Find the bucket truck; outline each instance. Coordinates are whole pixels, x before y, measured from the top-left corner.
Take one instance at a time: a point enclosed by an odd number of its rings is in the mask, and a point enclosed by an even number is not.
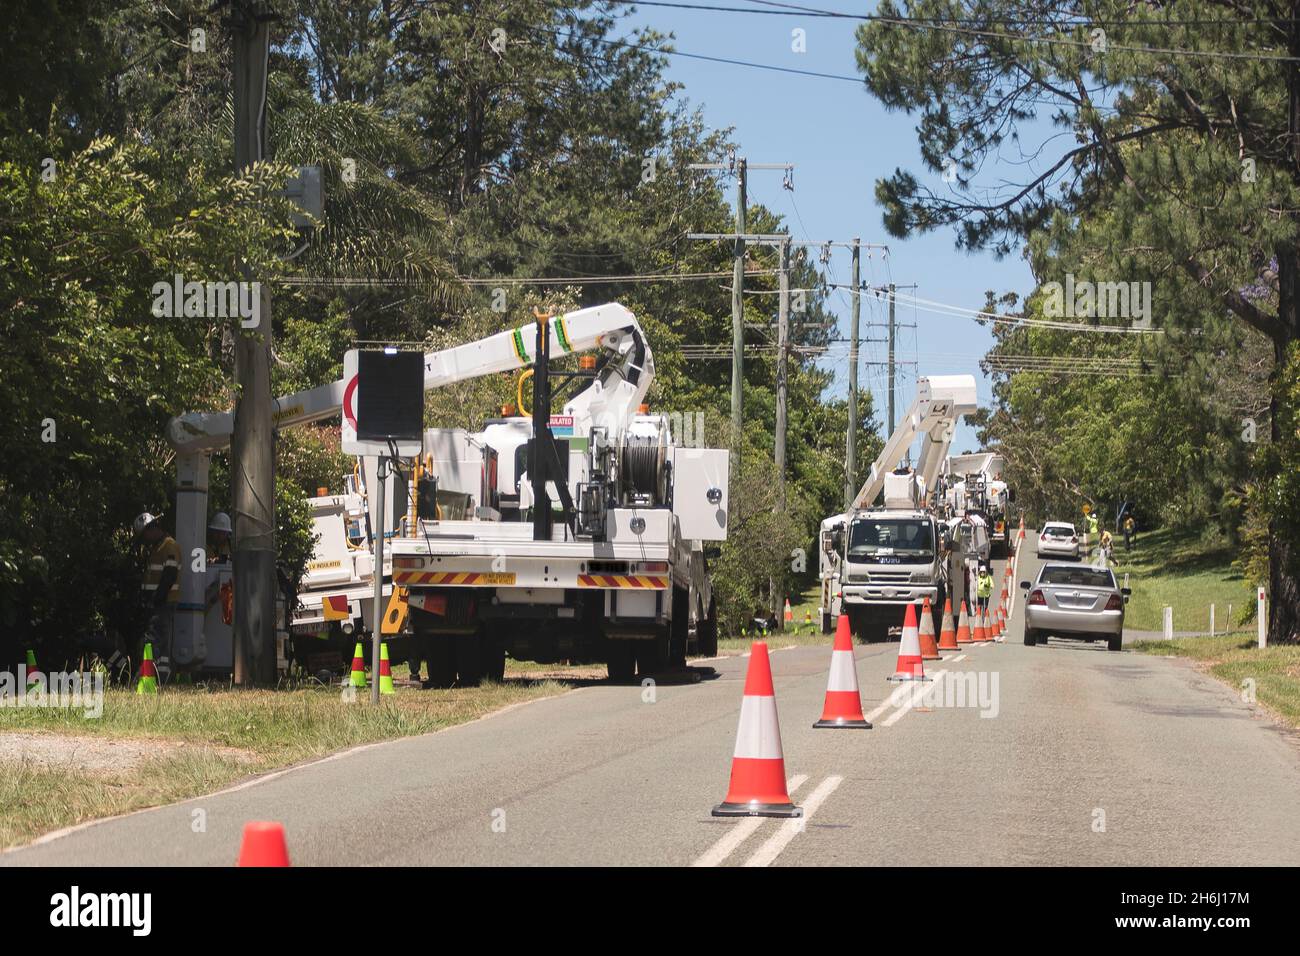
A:
[[[534,414],[489,420],[481,432],[431,428],[410,471],[419,493],[404,521],[406,483],[388,478],[385,528],[397,528],[386,551],[385,579],[394,568],[401,606],[390,589],[382,627],[408,613],[435,684],[471,683],[503,674],[505,653],[537,660],[575,659],[606,662],[616,679],[684,662],[688,647],[706,655],[716,653],[717,619],[707,567],[708,542],[726,540],[728,451],[676,446],[669,415],[646,414],[641,404],[653,378],[652,352],[634,315],[619,304],[607,304],[558,316],[425,356],[424,390],[503,371],[527,371],[534,378]],[[319,542],[303,583],[306,593],[292,623],[295,639],[373,629],[370,529],[380,526],[363,490],[377,486],[377,456],[388,451],[357,438],[357,352],[346,354],[342,380],[278,399],[274,418],[281,429],[341,415],[342,450],[363,457],[339,495],[312,498]],[[168,423],[167,438],[178,454],[177,540],[184,556],[173,660],[179,669],[229,669],[232,658],[229,626],[221,627],[205,594],[221,568],[199,572],[187,558],[203,547],[207,515],[207,476],[211,452],[227,447],[233,430],[233,412],[184,414]],[[583,369],[559,376],[588,383],[552,416],[549,357],[599,349],[603,357],[583,356]],[[307,639],[294,656],[309,663],[313,645]]]
[[[992,451],[971,454],[950,456],[946,461],[943,475],[946,487],[946,498],[950,513],[957,515],[979,515],[987,526],[993,558],[1006,557],[1010,549],[1012,521],[1010,507],[1014,500],[1014,494],[1002,478],[1005,459]]]
[[[606,662],[611,678],[620,680],[684,664],[689,651],[716,654],[717,620],[707,565],[708,543],[725,540],[727,532],[728,451],[677,446],[668,415],[647,413],[642,404],[655,373],[651,349],[634,315],[619,304],[607,304],[553,317],[427,358],[426,385],[515,370],[532,377],[533,405],[529,413],[492,419],[479,432],[435,428],[424,432],[416,523],[390,542],[395,584],[408,590],[412,628],[436,687],[501,678],[506,654],[529,660]],[[553,372],[550,359],[591,350],[576,373]],[[562,388],[579,386],[556,415],[551,410]],[[354,420],[344,408],[344,449]],[[551,381],[566,379],[553,393]]]
[[[941,615],[955,546],[963,547],[961,534],[954,536],[945,519],[937,484],[958,418],[976,410],[976,385],[973,375],[921,377],[916,398],[871,466],[869,476],[846,512],[823,520],[820,531],[821,625],[829,633],[840,613],[847,614],[854,634],[866,640],[885,640],[891,626],[901,626],[906,606],[929,598],[935,615]],[[902,464],[918,436],[923,442],[914,468]]]

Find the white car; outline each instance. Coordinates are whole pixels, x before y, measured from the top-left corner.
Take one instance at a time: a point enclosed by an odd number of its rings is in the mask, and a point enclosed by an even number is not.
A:
[[[1079,536],[1073,524],[1065,522],[1047,522],[1039,535],[1037,545],[1037,557],[1069,558],[1079,561],[1080,555]]]

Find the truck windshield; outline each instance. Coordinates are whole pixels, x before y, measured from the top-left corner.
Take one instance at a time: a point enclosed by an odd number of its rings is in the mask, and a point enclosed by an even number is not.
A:
[[[921,519],[897,519],[864,518],[854,521],[851,527],[848,554],[854,556],[862,556],[880,554],[895,554],[922,557],[931,557],[934,551],[934,537],[931,522]]]

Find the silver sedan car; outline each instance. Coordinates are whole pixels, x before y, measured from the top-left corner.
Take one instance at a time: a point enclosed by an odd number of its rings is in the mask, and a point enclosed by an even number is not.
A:
[[[1046,643],[1049,635],[1076,640],[1106,640],[1110,651],[1121,650],[1125,606],[1131,592],[1129,588],[1118,588],[1111,569],[1095,566],[1047,562],[1040,569],[1036,582],[1022,581],[1019,586],[1026,591],[1024,642],[1027,646]]]
[[[1042,557],[1072,558],[1077,560],[1080,556],[1080,546],[1078,534],[1074,526],[1066,522],[1047,522],[1039,535],[1037,546],[1037,556]]]

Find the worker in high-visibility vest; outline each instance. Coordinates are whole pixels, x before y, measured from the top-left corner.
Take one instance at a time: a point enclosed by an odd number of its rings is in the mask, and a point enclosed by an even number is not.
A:
[[[981,614],[986,613],[994,585],[994,581],[988,565],[980,565],[977,581],[977,592],[978,604]]]
[[[138,647],[137,660],[143,658],[143,645],[147,641],[153,644],[153,654],[161,681],[165,680],[169,672],[174,629],[175,611],[180,596],[179,581],[180,552],[177,543],[162,527],[159,518],[145,511],[133,523],[134,538],[144,546],[146,558],[140,591],[140,603],[149,616],[147,625]]]
[[[1099,527],[1099,520],[1095,511],[1090,513],[1087,517],[1088,537],[1090,542],[1098,539],[1097,538]]]

